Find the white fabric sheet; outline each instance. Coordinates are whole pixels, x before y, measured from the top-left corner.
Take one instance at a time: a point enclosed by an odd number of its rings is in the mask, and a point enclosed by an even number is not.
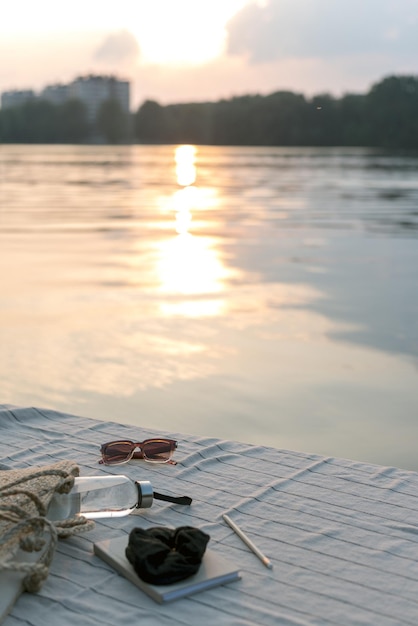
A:
[[[120,624],[177,626],[203,624],[248,626],[252,625],[393,626],[418,625],[418,473],[392,468],[172,432],[161,433],[144,428],[99,421],[37,408],[18,408],[0,404],[0,469],[49,464],[64,458],[78,462],[83,476],[122,472],[134,479],[150,480],[155,491],[193,497],[191,508],[155,501],[152,507],[124,518],[99,521],[95,530],[59,543],[47,581],[39,594],[22,594],[3,624],[7,626],[114,626]],[[210,546],[240,567],[243,580],[165,605],[158,605],[93,554],[93,542],[127,533],[135,526],[147,527],[157,525],[175,527],[187,524],[201,528],[211,536]],[[121,438],[140,440],[160,434],[178,439],[177,465],[152,465],[139,460],[111,468],[98,464],[100,443]],[[273,570],[268,570],[221,518],[226,512],[273,562]]]

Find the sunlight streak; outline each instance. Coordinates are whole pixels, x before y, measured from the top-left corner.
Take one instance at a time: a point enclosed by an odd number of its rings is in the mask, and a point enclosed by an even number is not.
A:
[[[179,185],[185,187],[193,184],[196,180],[196,171],[195,159],[197,151],[195,146],[187,145],[182,145],[177,147],[175,153],[176,171],[177,181]]]
[[[230,273],[223,263],[218,248],[218,238],[191,234],[190,230],[194,211],[201,210],[205,193],[194,185],[197,177],[196,158],[197,151],[194,146],[183,145],[177,147],[174,154],[177,182],[182,188],[175,191],[168,201],[171,210],[175,212],[175,228],[177,236],[161,244],[158,268],[162,291],[173,296],[188,297],[178,302],[164,303],[162,310],[166,315],[178,314],[195,317],[202,316],[219,315],[224,307],[223,300],[214,297],[225,291],[225,283]],[[205,222],[199,222],[200,228],[204,227]]]
[[[229,274],[224,267],[215,248],[216,239],[183,233],[163,244],[159,266],[159,272],[163,291],[170,294],[193,295],[218,294],[224,291],[223,281]]]

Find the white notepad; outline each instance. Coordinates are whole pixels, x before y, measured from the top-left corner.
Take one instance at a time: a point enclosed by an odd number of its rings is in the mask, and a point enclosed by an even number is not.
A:
[[[240,579],[239,570],[232,564],[216,552],[210,549],[206,549],[201,565],[197,573],[182,581],[167,585],[155,585],[144,582],[137,574],[125,555],[125,549],[128,544],[128,535],[124,535],[115,539],[101,541],[94,544],[94,553],[147,594],[158,603],[168,602],[218,586],[235,581]]]

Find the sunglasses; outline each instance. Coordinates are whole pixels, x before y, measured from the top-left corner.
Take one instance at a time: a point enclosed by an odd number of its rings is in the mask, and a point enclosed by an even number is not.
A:
[[[102,458],[98,463],[109,465],[113,465],[125,463],[129,461],[133,458],[140,459],[153,463],[167,463],[176,464],[176,462],[171,460],[174,452],[177,447],[177,441],[169,439],[158,439],[154,438],[145,440],[141,442],[136,442],[128,440],[113,441],[101,445],[101,452]]]

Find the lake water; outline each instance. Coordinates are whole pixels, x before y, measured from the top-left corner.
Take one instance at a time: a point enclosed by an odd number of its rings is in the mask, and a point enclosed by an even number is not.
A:
[[[100,419],[136,424],[141,438],[141,426],[174,432],[193,433],[414,469],[418,466],[418,157],[386,154],[364,149],[264,148],[145,146],[0,146],[0,402],[53,408]]]

